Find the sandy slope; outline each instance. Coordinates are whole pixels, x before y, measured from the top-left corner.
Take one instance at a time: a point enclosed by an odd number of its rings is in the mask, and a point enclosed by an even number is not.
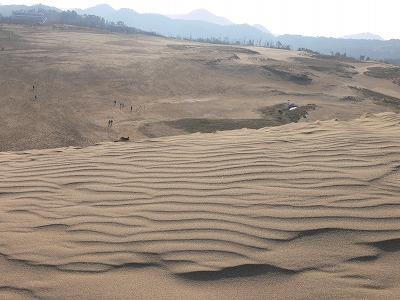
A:
[[[122,144],[104,144],[83,149],[65,149],[41,150],[0,154],[0,298],[11,299],[131,299],[135,298],[234,299],[330,298],[335,299],[392,299],[400,297],[400,201],[400,116],[391,112],[347,122],[328,121],[305,124],[293,124],[270,129],[244,130],[205,135],[199,134]]]
[[[359,96],[348,86],[355,86],[369,89],[398,98],[400,104],[400,87],[390,80],[367,77],[364,73],[368,68],[379,64],[375,62],[361,62],[329,58],[312,58],[304,52],[220,45],[202,44],[150,36],[101,33],[82,29],[68,31],[54,30],[50,27],[6,26],[0,28],[0,61],[0,151],[15,151],[34,149],[93,145],[99,142],[112,141],[127,135],[133,140],[144,139],[144,133],[140,129],[149,124],[157,124],[148,136],[158,137],[186,133],[168,126],[160,126],[158,122],[178,120],[184,118],[235,119],[260,118],[259,109],[290,101],[299,105],[316,104],[319,108],[309,114],[308,121],[337,119],[350,120],[368,112],[375,113],[396,111],[396,107],[382,106],[367,98],[359,102],[343,101],[345,96]],[[313,81],[308,84],[301,84],[283,79],[264,67],[280,69],[295,73],[306,73]],[[106,128],[110,118],[115,121],[112,129]],[[124,103],[127,107],[119,110],[119,103]]]

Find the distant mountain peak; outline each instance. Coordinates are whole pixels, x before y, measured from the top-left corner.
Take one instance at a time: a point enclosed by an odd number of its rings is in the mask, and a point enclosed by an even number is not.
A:
[[[104,4],[99,4],[92,7],[90,8],[95,8],[100,9],[100,8],[104,9],[108,9],[113,10],[115,9],[110,5],[106,3],[102,3]]]
[[[197,9],[192,11],[187,14],[177,15],[173,15],[167,16],[173,19],[187,20],[198,21],[202,21],[219,25],[223,25],[224,26],[229,25],[233,25],[234,23],[228,19],[220,16],[218,16],[205,9]]]
[[[369,32],[363,32],[365,33],[361,33],[350,35],[344,36],[341,38],[348,39],[356,39],[373,40],[384,40],[381,36],[374,34],[373,34]]]
[[[267,28],[260,24],[254,24],[253,27],[254,27],[264,32],[264,33],[271,34],[271,33]]]
[[[99,4],[97,5],[89,8],[83,11],[87,12],[85,13],[101,16],[105,16],[113,14],[116,10],[114,8],[107,4]]]

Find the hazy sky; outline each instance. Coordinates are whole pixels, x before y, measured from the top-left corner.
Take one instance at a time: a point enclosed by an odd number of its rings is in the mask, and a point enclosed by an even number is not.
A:
[[[102,3],[107,3],[116,8],[131,8],[139,12],[149,12],[165,14],[175,14],[186,13],[194,9],[201,8],[207,9],[218,15],[226,17],[237,23],[247,23],[251,24],[258,23],[263,25],[275,34],[289,33],[318,36],[330,36],[337,37],[349,34],[365,32],[370,32],[381,35],[385,38],[400,38],[400,0],[275,0],[132,0],[128,1],[118,0],[55,0],[51,1],[45,0],[30,1],[10,0],[0,0],[0,4],[31,4],[40,2],[47,5],[51,5],[61,8],[85,8]]]

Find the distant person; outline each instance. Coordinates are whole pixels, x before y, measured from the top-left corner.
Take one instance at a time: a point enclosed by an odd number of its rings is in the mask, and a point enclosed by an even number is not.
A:
[[[131,112],[133,112],[133,106],[131,106]]]
[[[33,90],[35,90],[35,85],[33,85]]]
[[[113,120],[110,120],[110,126],[112,129],[113,124]]]
[[[37,95],[35,95],[35,102],[37,99]]]
[[[114,101],[114,106],[116,106],[117,105],[117,101]]]

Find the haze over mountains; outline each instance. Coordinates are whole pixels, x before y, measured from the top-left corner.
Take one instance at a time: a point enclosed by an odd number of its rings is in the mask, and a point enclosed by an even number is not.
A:
[[[260,24],[256,24],[252,26],[254,26],[254,27],[259,29],[260,30],[269,34],[271,34],[271,32],[266,28],[262,25]]]
[[[106,4],[102,4],[85,9],[74,9],[80,14],[96,15],[113,22],[122,21],[128,26],[170,37],[175,37],[191,39],[218,39],[229,43],[255,41],[263,44],[269,42],[280,42],[286,45],[290,45],[292,49],[307,48],[324,54],[328,54],[340,52],[356,58],[363,56],[379,60],[385,60],[391,63],[400,64],[400,40],[393,40],[385,41],[380,36],[369,33],[364,33],[349,35],[339,39],[324,37],[309,37],[290,34],[275,36],[266,28],[262,25],[235,24],[231,21],[221,16],[217,16],[206,10],[202,9],[196,10],[184,15],[167,16],[151,13],[140,14],[134,10],[125,8],[117,10]],[[16,10],[29,8],[28,6],[16,5],[0,6],[0,15],[9,16]],[[37,5],[32,8],[53,9],[58,8]]]
[[[14,11],[23,10],[37,9],[52,10],[61,11],[58,8],[44,5],[40,4],[32,5],[33,6],[21,5],[1,5],[0,3],[0,15],[6,17],[7,17],[11,16]]]
[[[346,39],[357,39],[374,40],[385,40],[380,36],[372,33],[366,32],[364,33],[355,34],[351,35],[347,35],[342,38]]]
[[[377,39],[356,39],[352,38],[342,39],[338,39],[323,37],[308,37],[293,35],[288,35],[274,36],[266,28],[261,25],[252,26],[245,24],[219,25],[209,21],[212,20],[215,22],[222,22],[218,17],[208,12],[202,11],[192,13],[183,17],[185,20],[168,18],[168,17],[156,14],[140,14],[133,10],[129,9],[114,10],[110,5],[103,4],[79,12],[83,14],[92,14],[101,16],[108,20],[115,21],[122,21],[129,26],[136,27],[143,30],[155,32],[168,36],[178,36],[184,38],[213,38],[226,39],[230,41],[260,40],[263,41],[279,41],[290,46],[294,49],[301,48],[308,48],[326,54],[331,54],[331,52],[340,52],[356,58],[362,55],[376,59],[387,60],[393,63],[400,64],[400,40],[385,41]],[[189,18],[197,18],[201,20],[187,20]]]
[[[103,4],[83,10],[78,10],[78,13],[85,14],[90,14],[97,15],[113,22],[122,21],[128,26],[135,27],[146,31],[155,32],[167,36],[178,36],[184,38],[202,39],[211,38],[217,38],[242,41],[252,39],[265,40],[274,38],[273,36],[247,24],[228,24],[226,20],[224,26],[216,23],[224,23],[218,17],[204,11],[196,12],[187,16],[182,16],[186,19],[172,19],[166,16],[155,14],[141,14],[131,9],[124,9],[114,10],[110,5]],[[209,22],[212,18],[213,22]]]
[[[228,19],[220,16],[215,15],[207,10],[203,9],[197,9],[187,14],[175,15],[169,15],[170,18],[175,19],[186,20],[199,21],[203,21],[219,25],[225,26],[229,25],[233,25],[234,23]]]

